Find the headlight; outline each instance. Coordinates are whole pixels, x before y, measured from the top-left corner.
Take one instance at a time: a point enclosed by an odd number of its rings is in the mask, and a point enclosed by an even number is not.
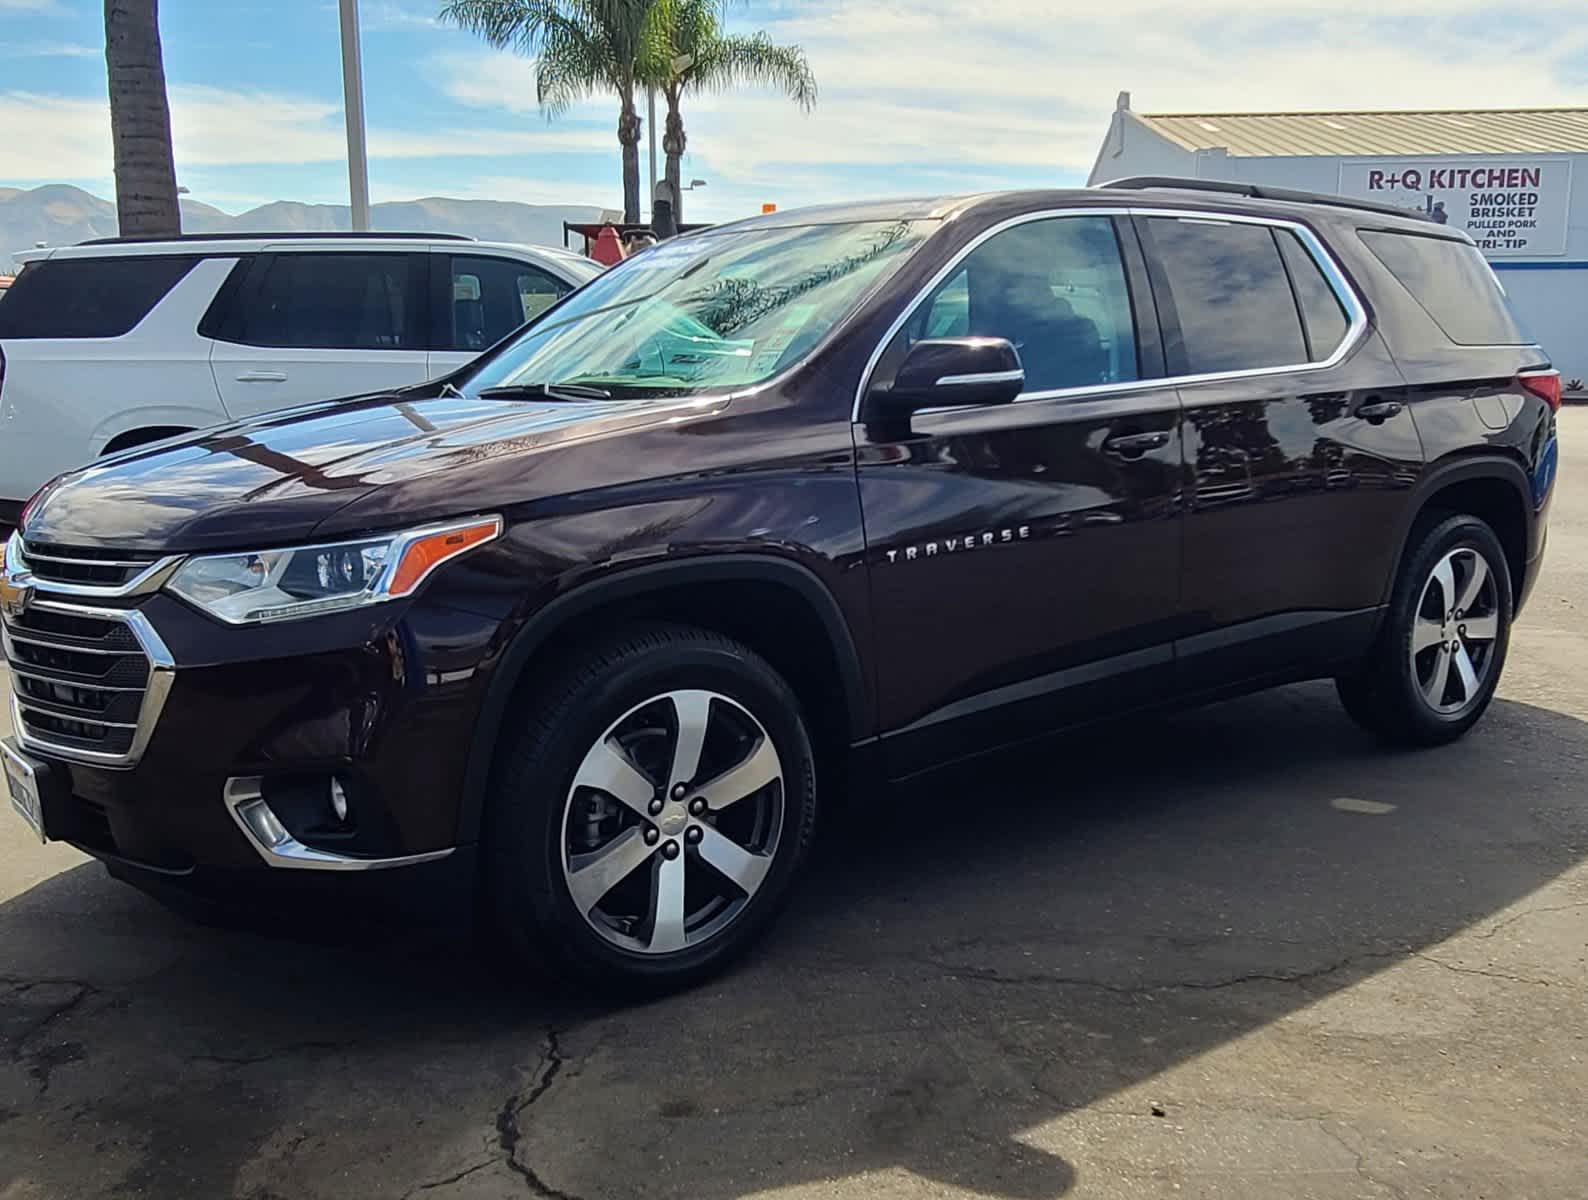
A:
[[[323,545],[189,558],[165,588],[220,620],[233,624],[290,620],[357,607],[409,595],[441,564],[499,536],[504,526],[500,517],[492,516],[443,525],[428,526],[396,534]]]

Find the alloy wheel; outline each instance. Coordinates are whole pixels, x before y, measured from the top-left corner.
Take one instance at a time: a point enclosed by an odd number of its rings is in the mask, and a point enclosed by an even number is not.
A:
[[[658,956],[694,947],[717,935],[744,910],[768,876],[782,836],[785,815],[783,766],[762,723],[740,703],[717,692],[688,689],[665,692],[638,704],[612,723],[586,752],[567,794],[562,824],[561,862],[569,894],[584,919],[602,938],[628,951]]]
[[[1495,661],[1495,645],[1500,634],[1498,593],[1492,569],[1482,553],[1463,545],[1447,552],[1429,573],[1416,608],[1409,651],[1413,678],[1424,703],[1442,716],[1457,716],[1480,698]]]

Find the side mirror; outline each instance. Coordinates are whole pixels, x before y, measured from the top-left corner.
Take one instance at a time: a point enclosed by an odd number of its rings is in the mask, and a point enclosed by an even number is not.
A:
[[[885,422],[907,421],[912,412],[927,408],[1003,404],[1014,400],[1024,388],[1025,374],[1015,347],[1007,339],[991,337],[966,337],[922,340],[910,348],[891,386],[873,389],[867,398],[868,418]]]

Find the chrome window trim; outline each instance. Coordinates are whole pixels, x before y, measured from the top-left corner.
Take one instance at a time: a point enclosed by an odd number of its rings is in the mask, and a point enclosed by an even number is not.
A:
[[[857,388],[851,414],[851,423],[859,423],[865,395],[881,356],[921,303],[982,244],[1010,228],[1037,221],[1079,217],[1161,217],[1201,223],[1238,223],[1286,229],[1296,234],[1323,274],[1350,318],[1346,334],[1328,358],[1314,362],[1201,374],[1173,375],[1071,388],[1021,393],[1013,403],[1112,394],[1146,389],[1333,369],[1357,347],[1368,327],[1367,308],[1324,243],[1305,224],[1289,218],[1210,210],[1130,206],[1052,208],[1018,215],[987,228],[965,245],[922,286],[886,331],[868,359]],[[959,411],[976,406],[943,406],[917,410],[922,413]]]
[[[62,759],[115,768],[131,768],[140,760],[157,725],[174,679],[175,663],[168,649],[145,615],[136,609],[100,608],[36,598],[29,607],[85,618],[121,622],[128,626],[149,664],[149,675],[133,736],[127,751],[121,754],[90,750],[57,744],[28,732],[21,715],[23,704],[13,688],[11,701],[12,726],[20,743],[24,748]],[[0,631],[10,660],[9,644],[13,635],[10,628],[0,623]],[[35,583],[34,587],[43,592],[43,584]],[[85,721],[89,724],[108,724],[103,722]]]
[[[359,858],[313,848],[298,841],[281,823],[263,797],[261,776],[228,778],[223,792],[226,809],[247,840],[268,866],[272,868],[329,871],[363,871],[396,868],[439,860],[453,853],[454,847],[397,857],[377,858]]]
[[[121,584],[108,585],[75,583],[40,578],[29,569],[30,557],[27,553],[21,531],[12,532],[6,547],[5,561],[13,576],[27,575],[27,581],[40,592],[94,599],[124,598],[156,592],[183,562],[187,555],[168,555],[148,562],[143,571]],[[60,556],[36,555],[38,561],[100,566],[119,566],[134,565],[124,561],[75,559]]]

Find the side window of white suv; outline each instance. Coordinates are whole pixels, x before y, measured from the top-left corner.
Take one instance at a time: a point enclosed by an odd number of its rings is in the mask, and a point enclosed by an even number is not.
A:
[[[428,369],[428,332],[423,314],[426,256],[421,252],[338,251],[266,252],[239,266],[198,328],[201,335],[214,339],[209,361],[227,414],[234,417],[421,382]]]
[[[570,285],[529,264],[501,257],[462,254],[436,258],[437,266],[446,264],[450,287],[442,298],[445,308],[439,323],[437,350],[478,352],[487,348],[545,310],[571,289]]]
[[[248,265],[228,305],[223,298],[202,332],[223,341],[261,347],[364,350],[423,348],[423,337],[415,311],[416,289],[411,281],[413,256],[399,253],[310,253],[264,254]]]

